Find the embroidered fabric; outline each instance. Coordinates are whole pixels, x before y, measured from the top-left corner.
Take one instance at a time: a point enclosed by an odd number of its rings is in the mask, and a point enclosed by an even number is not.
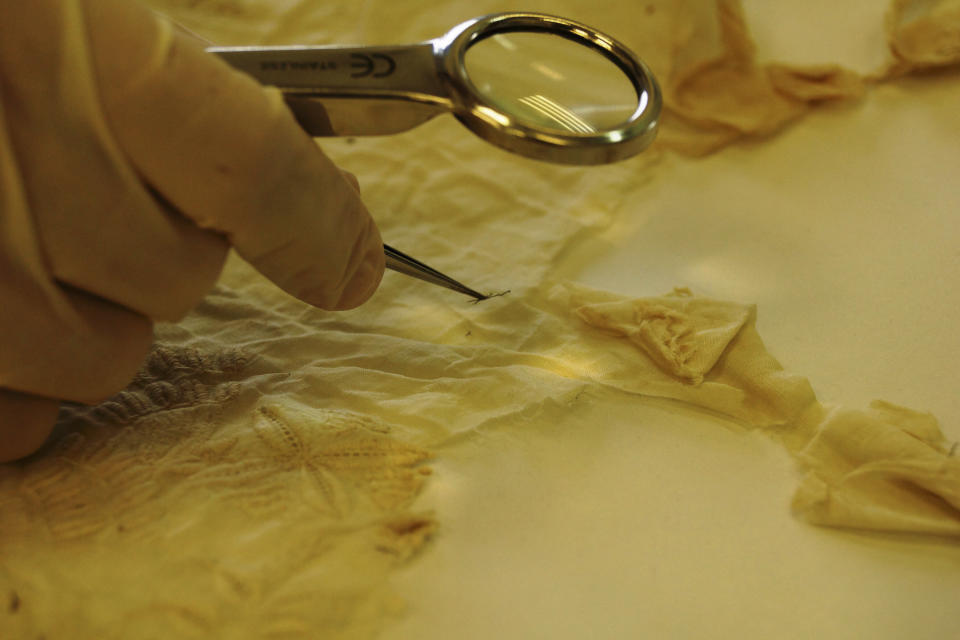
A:
[[[512,293],[474,305],[392,273],[369,304],[337,315],[308,307],[281,292],[234,256],[215,291],[181,323],[157,327],[157,346],[130,388],[100,406],[65,406],[53,444],[32,459],[0,468],[0,594],[7,594],[0,622],[10,637],[360,638],[373,636],[402,605],[385,586],[386,575],[414,557],[436,530],[442,514],[419,513],[413,501],[429,476],[430,448],[491,425],[550,419],[582,392],[600,384],[630,394],[671,398],[766,430],[783,441],[806,471],[793,507],[812,523],[960,536],[960,463],[931,416],[883,403],[858,411],[820,406],[806,379],[786,372],[766,350],[755,328],[756,311],[748,305],[704,299],[682,291],[636,300],[548,280],[548,273],[577,238],[636,210],[649,173],[657,170],[658,152],[604,168],[554,167],[513,157],[472,138],[450,119],[437,119],[410,136],[323,143],[339,163],[361,175],[366,199],[388,241],[480,288]],[[527,2],[528,9],[563,13],[615,33],[647,58],[664,81],[668,109],[659,148],[700,155],[743,137],[770,134],[825,100],[858,96],[868,83],[842,70],[756,66],[739,5],[729,1],[611,3],[598,13],[595,4]],[[330,3],[154,0],[153,5],[221,44],[415,41],[437,35],[459,20],[510,6],[501,2],[446,3],[425,13],[416,2]],[[916,66],[957,62],[948,46],[932,58],[908,51],[916,25],[933,24],[926,13],[901,26],[907,3],[895,2],[890,34],[898,58]],[[956,35],[958,22],[936,21],[936,29]]]
[[[31,463],[0,468],[3,561],[0,575],[10,604],[4,626],[6,637],[33,637],[37,632],[66,637],[308,637],[318,628],[328,637],[361,637],[372,633],[393,602],[380,588],[385,574],[412,556],[435,529],[434,517],[409,509],[429,471],[427,450],[399,441],[388,426],[371,417],[340,410],[300,412],[290,402],[266,403],[257,391],[256,358],[245,351],[172,346],[158,346],[131,387],[99,407],[67,407],[61,420],[71,430]]]

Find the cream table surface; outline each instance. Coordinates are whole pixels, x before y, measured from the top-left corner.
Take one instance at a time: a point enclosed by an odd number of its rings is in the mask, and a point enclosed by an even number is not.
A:
[[[389,628],[384,638],[941,638],[956,637],[960,599],[960,548],[955,541],[869,534],[812,527],[790,516],[789,501],[799,476],[785,450],[764,436],[668,402],[627,403],[612,396],[549,427],[484,433],[439,450],[435,476],[418,504],[441,514],[442,529],[432,547],[393,579],[409,606],[405,616]],[[567,259],[568,276],[591,286],[639,296],[668,291],[679,284],[715,298],[758,303],[760,335],[787,370],[808,376],[821,400],[859,408],[877,397],[936,414],[949,440],[960,440],[960,402],[957,395],[960,313],[960,76],[954,72],[881,85],[859,105],[818,111],[771,141],[728,149],[702,160],[666,157],[639,216],[589,241]],[[753,3],[744,3],[761,57],[799,63],[838,61],[865,72],[882,61],[881,17],[886,3],[855,3],[837,17],[832,3]],[[864,25],[877,25],[876,34],[864,33]]]

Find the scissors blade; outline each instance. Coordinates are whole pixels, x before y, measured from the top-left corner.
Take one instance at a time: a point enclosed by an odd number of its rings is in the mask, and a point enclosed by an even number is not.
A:
[[[447,288],[472,297],[478,301],[487,299],[489,297],[476,291],[406,254],[388,245],[383,245],[386,258],[386,267],[397,272],[443,287]]]

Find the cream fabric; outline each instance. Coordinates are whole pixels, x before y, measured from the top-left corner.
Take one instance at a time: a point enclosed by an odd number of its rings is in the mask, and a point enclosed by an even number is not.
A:
[[[430,448],[495,426],[519,428],[532,421],[550,421],[602,385],[632,395],[665,397],[766,430],[794,454],[805,474],[793,506],[805,518],[824,525],[960,535],[956,455],[932,417],[880,402],[865,411],[820,406],[806,378],[785,371],[764,346],[755,328],[756,310],[749,305],[705,299],[685,291],[635,300],[548,279],[576,239],[642,209],[646,177],[658,170],[659,150],[622,164],[598,168],[555,167],[513,157],[476,139],[446,117],[400,137],[323,142],[337,161],[360,175],[367,203],[389,241],[482,290],[511,292],[478,304],[392,273],[368,305],[339,315],[311,308],[285,295],[238,258],[229,260],[217,289],[183,322],[158,326],[156,349],[132,385],[107,403],[63,410],[58,440],[32,460],[0,468],[0,588],[8,594],[2,627],[16,637],[67,635],[110,637],[371,637],[400,606],[383,585],[389,572],[415,556],[444,515],[419,513],[413,501],[425,481]],[[740,13],[734,3],[595,3],[566,2],[524,5],[578,18],[612,32],[651,59],[667,90],[668,111],[660,147],[700,154],[741,137],[771,133],[825,99],[858,94],[866,83],[845,72],[754,66]],[[447,3],[425,12],[419,3],[179,2],[154,2],[203,35],[221,43],[414,41],[437,35],[462,18],[510,6],[505,3]]]
[[[956,443],[946,443],[935,419],[931,415],[876,401],[865,411],[834,409],[825,416],[814,436],[798,453],[799,460],[807,472],[794,498],[794,508],[813,523],[869,529],[929,533],[955,536],[960,534],[960,458],[956,457]]]
[[[760,340],[746,307],[726,318],[715,312],[721,305],[710,300],[671,297],[658,299],[574,304],[578,315],[592,326],[613,331],[648,353],[655,351],[654,363],[667,355],[666,364],[658,367],[666,376],[655,385],[645,386],[658,377],[655,373],[638,374],[637,370],[614,370],[606,381],[634,392],[674,398],[769,429],[793,453],[806,473],[793,501],[795,511],[813,523],[875,530],[960,535],[960,458],[955,457],[956,443],[947,443],[934,417],[877,400],[866,412],[819,405],[807,380],[785,373]],[[710,361],[706,368],[693,371],[705,377],[699,383],[674,365],[678,362]],[[723,355],[711,363],[718,349]]]
[[[894,0],[887,16],[886,27],[889,46],[894,58],[886,74],[894,75],[916,70],[928,70],[955,64],[960,56],[960,3],[955,0],[936,0],[932,2],[917,0]]]

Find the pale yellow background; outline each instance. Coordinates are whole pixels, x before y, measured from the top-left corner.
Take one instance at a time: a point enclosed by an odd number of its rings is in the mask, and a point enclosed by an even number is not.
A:
[[[787,453],[765,437],[667,402],[650,401],[642,412],[613,397],[549,427],[493,433],[440,451],[437,471],[419,505],[436,509],[443,527],[433,546],[393,580],[409,602],[408,616],[387,631],[384,638],[951,638],[960,633],[960,546],[950,541],[864,534],[817,528],[791,517],[788,504],[799,478]],[[960,405],[957,394],[960,312],[960,74],[952,72],[879,87],[858,106],[819,110],[780,136],[761,145],[733,147],[701,161],[667,157],[636,216],[588,243],[570,259],[568,275],[592,286],[642,297],[683,285],[715,298],[758,303],[760,334],[787,370],[808,376],[821,400],[859,408],[876,397],[935,413],[949,439],[960,440]],[[886,2],[791,2],[744,2],[761,58],[789,62],[840,62],[863,73],[877,68],[885,58],[881,24]]]

